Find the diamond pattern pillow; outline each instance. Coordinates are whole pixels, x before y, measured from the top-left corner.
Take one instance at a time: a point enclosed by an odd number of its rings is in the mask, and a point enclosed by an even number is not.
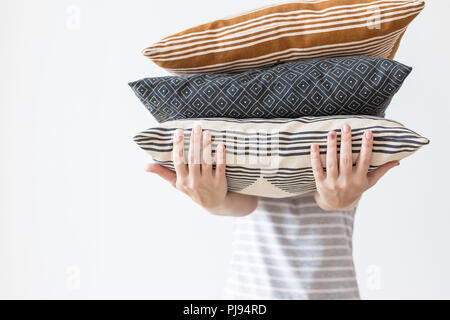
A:
[[[324,58],[287,62],[275,66],[258,68],[239,73],[205,74],[145,78],[129,84],[141,101],[159,122],[179,119],[224,117],[225,118],[295,118],[305,116],[346,115],[361,115],[384,116],[384,112],[393,96],[399,89],[412,68],[392,60],[366,56]]]
[[[408,25],[423,10],[424,2],[420,0],[381,1],[377,0],[321,0],[319,1],[291,1],[281,4],[271,5],[255,10],[195,27],[167,37],[143,50],[143,54],[155,63],[174,74],[238,71],[291,60],[330,56],[357,55],[369,55],[393,59]]]
[[[211,132],[213,137],[212,150],[222,141],[226,147],[226,174],[229,191],[266,197],[281,198],[294,196],[314,190],[315,184],[310,162],[309,152],[311,143],[318,143],[322,154],[322,163],[325,164],[326,140],[329,130],[338,131],[346,123],[352,127],[354,163],[359,153],[363,131],[367,129],[372,130],[374,137],[373,152],[370,171],[388,162],[402,159],[412,154],[430,141],[397,122],[376,117],[362,116],[329,116],[327,117],[309,117],[298,119],[248,119],[244,120],[232,119],[181,120],[166,122],[157,127],[146,130],[135,137],[136,143],[150,155],[154,161],[172,170],[172,136],[177,128],[185,129],[185,157],[188,153],[190,131],[197,122],[202,128]]]

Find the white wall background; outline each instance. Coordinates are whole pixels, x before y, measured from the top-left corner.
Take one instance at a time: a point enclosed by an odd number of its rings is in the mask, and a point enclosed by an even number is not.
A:
[[[164,182],[144,172],[148,158],[131,140],[134,133],[157,124],[127,86],[127,82],[146,76],[166,75],[164,70],[158,68],[140,54],[141,49],[167,35],[198,24],[267,4],[263,0],[231,1],[193,0],[141,1],[71,0],[2,0],[0,9],[0,298],[219,298],[227,273],[231,236],[230,220],[209,215]],[[386,115],[430,138],[432,143],[395,169],[364,197],[358,210],[354,241],[355,257],[362,296],[370,299],[387,298],[450,298],[450,224],[449,191],[450,171],[445,164],[449,158],[450,119],[448,16],[450,1],[428,0],[426,9],[409,27],[396,59],[415,68]]]

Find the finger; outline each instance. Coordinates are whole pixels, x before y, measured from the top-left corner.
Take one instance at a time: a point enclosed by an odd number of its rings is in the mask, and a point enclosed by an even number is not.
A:
[[[322,181],[325,177],[325,174],[321,163],[319,147],[317,144],[311,144],[311,152],[310,150],[311,158],[311,164],[315,180],[318,182]]]
[[[365,131],[362,137],[362,144],[360,153],[357,162],[356,170],[357,168],[357,173],[362,176],[366,176],[368,172],[372,155],[373,141],[373,135],[372,131],[369,130]]]
[[[215,178],[221,179],[220,178],[225,178],[226,159],[226,155],[225,146],[222,142],[217,145],[216,152],[216,169],[214,174]]]
[[[340,157],[339,166],[339,174],[345,177],[350,177],[352,170],[353,161],[352,158],[352,142],[351,129],[349,125],[345,124],[342,128],[341,133],[340,154],[339,159]]]
[[[171,185],[175,187],[177,177],[175,172],[155,163],[152,163],[147,166],[146,171],[147,172],[155,173],[165,180],[169,182]]]
[[[186,167],[184,156],[184,131],[180,129],[177,129],[174,134],[173,141],[173,146],[172,159],[174,166],[176,174],[182,177],[183,177],[187,176],[188,172],[187,165]]]
[[[370,187],[374,186],[378,181],[381,177],[382,177],[391,169],[401,164],[397,161],[393,161],[383,165],[372,172],[368,174],[367,179],[368,177],[368,182]]]
[[[200,175],[201,153],[201,140],[202,130],[199,125],[195,125],[191,132],[190,140],[189,155],[188,157],[189,161],[188,165],[189,169],[189,174],[191,174],[195,177]]]
[[[327,142],[326,164],[327,171],[326,173],[327,177],[333,178],[337,178],[338,176],[337,150],[337,135],[335,131],[331,131],[328,133]]]
[[[211,133],[208,131],[204,131],[203,133],[203,137],[202,148],[203,146],[202,155],[202,164],[201,171],[202,175],[205,174],[209,175],[212,174],[212,167],[211,146]]]

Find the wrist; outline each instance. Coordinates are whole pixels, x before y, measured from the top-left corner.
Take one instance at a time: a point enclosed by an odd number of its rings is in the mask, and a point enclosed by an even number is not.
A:
[[[361,197],[361,195],[356,198],[355,200],[351,201],[347,201],[343,202],[338,199],[335,199],[331,201],[326,200],[316,191],[314,196],[316,203],[322,210],[327,211],[346,211],[354,209],[358,204]]]
[[[226,216],[242,217],[247,215],[251,213],[256,209],[258,202],[258,197],[248,195],[233,193],[235,192],[228,192],[223,202],[218,205],[213,207],[205,208],[208,212],[215,215]]]
[[[212,206],[203,206],[203,208],[212,214],[217,215],[224,215],[223,212],[227,211],[227,206],[223,203]]]

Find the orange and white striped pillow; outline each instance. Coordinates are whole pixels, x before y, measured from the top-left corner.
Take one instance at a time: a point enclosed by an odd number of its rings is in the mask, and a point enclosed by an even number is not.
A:
[[[143,54],[160,66],[175,74],[200,73],[232,71],[238,71],[285,61],[317,57],[351,55],[368,55],[393,59],[401,39],[408,25],[424,8],[424,2],[420,0],[302,0],[269,6],[224,19],[201,25],[170,36],[143,50]]]

